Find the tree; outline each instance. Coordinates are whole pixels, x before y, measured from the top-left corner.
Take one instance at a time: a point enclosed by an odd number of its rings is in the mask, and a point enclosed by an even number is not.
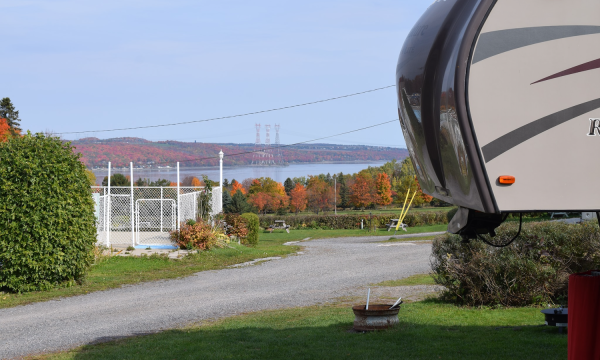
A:
[[[367,206],[373,202],[373,197],[371,191],[371,185],[372,179],[366,173],[361,172],[356,175],[355,181],[352,187],[352,192],[350,196],[350,201],[355,207],[363,209]]]
[[[223,181],[223,185],[222,183],[223,188],[227,188],[229,187],[229,183],[227,178],[224,178]]]
[[[3,118],[0,118],[0,142],[2,142],[7,141],[10,136],[12,136],[12,133],[11,128],[8,124],[7,119]]]
[[[230,205],[226,209],[225,207],[225,212],[230,213],[234,213],[241,214],[249,211],[250,207],[246,199],[246,196],[239,189],[232,197],[232,201]]]
[[[376,186],[376,200],[375,202],[379,205],[387,205],[392,202],[392,198],[391,185],[388,175],[385,173],[380,173],[377,175]]]
[[[288,177],[284,182],[284,186],[286,194],[289,196],[293,188],[294,190],[295,185],[292,179]]]
[[[307,194],[306,189],[301,183],[297,183],[294,188],[290,192],[290,205],[291,211],[295,212],[296,214],[301,211],[305,210],[307,206]]]
[[[111,187],[114,186],[130,186],[130,182],[129,181],[123,174],[118,173],[111,176]],[[108,186],[108,176],[105,176],[102,182],[102,186]]]
[[[200,180],[198,178],[194,177],[193,177],[191,182],[191,186],[195,187],[199,187],[203,185],[202,184]]]
[[[270,197],[267,193],[263,192],[258,192],[251,194],[248,198],[248,202],[258,209],[259,214],[261,212],[266,213],[267,206],[269,202],[270,198]]]
[[[314,211],[315,211],[318,215],[319,211],[324,211],[330,209],[333,203],[333,188],[326,181],[321,178],[317,176],[310,176],[308,182],[307,188],[308,202],[308,206]]]
[[[339,192],[340,199],[339,206],[345,209],[349,207],[350,207],[350,190],[347,183],[346,178],[346,176],[342,175],[344,174],[340,172],[338,176]]]
[[[235,180],[232,180],[232,189],[230,193],[232,197],[234,196],[237,191],[239,191],[243,194],[245,195],[246,194],[246,190],[244,189],[243,185]]]
[[[171,185],[171,184],[170,180],[164,179],[160,179],[160,178],[156,180],[158,181],[152,182],[150,182],[150,186],[165,187],[167,187]]]
[[[228,211],[233,201],[231,196],[229,192],[227,191],[222,191],[222,204],[224,214],[230,212]]]
[[[96,177],[94,173],[91,170],[87,169],[86,170],[86,177],[87,177],[90,184],[92,186],[96,185]]]
[[[10,98],[6,97],[0,100],[0,118],[6,118],[8,126],[12,129],[13,134],[19,133],[21,130],[20,126],[19,111],[15,110]]]

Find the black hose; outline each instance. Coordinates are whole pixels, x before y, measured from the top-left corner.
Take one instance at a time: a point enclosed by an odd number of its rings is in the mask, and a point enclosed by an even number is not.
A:
[[[493,247],[495,247],[500,248],[509,246],[520,234],[522,226],[522,213],[518,213],[520,214],[520,221],[519,228],[517,233],[508,243],[500,245],[491,243],[484,238],[478,234],[477,235],[478,238],[485,243]],[[599,225],[600,223],[600,217],[599,219]]]

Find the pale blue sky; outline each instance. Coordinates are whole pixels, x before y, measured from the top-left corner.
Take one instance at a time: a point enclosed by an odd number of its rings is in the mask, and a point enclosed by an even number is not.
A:
[[[34,132],[48,130],[56,133],[188,121],[243,113],[313,101],[394,84],[395,66],[404,38],[418,18],[430,4],[431,0],[336,1],[328,0],[292,2],[286,1],[155,1],[151,0],[55,1],[4,0],[0,4],[3,55],[0,59],[2,74],[0,97],[10,97],[20,113],[23,128]],[[254,142],[254,124],[281,124],[281,143],[291,143],[337,133],[397,118],[394,87],[365,95],[294,109],[221,121],[163,128],[63,136],[67,139],[90,136],[102,138],[132,136],[150,139],[208,142]],[[399,124],[391,123],[374,129],[327,140],[328,143],[377,145],[405,147]]]

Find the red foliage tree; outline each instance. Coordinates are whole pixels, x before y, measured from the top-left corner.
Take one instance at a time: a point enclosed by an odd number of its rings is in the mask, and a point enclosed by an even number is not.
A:
[[[6,141],[11,134],[10,129],[11,129],[7,122],[7,119],[3,118],[0,118],[0,142]]]
[[[373,181],[368,175],[361,172],[356,175],[355,181],[351,188],[350,201],[353,206],[363,209],[367,206],[373,202],[372,189],[372,185]]]
[[[248,199],[248,202],[257,208],[259,212],[261,212],[266,213],[267,207],[267,206],[271,200],[269,195],[267,193],[261,192],[256,192],[258,193],[251,194]]]
[[[301,183],[296,183],[295,187],[290,191],[290,203],[291,211],[297,213],[306,209],[307,205],[307,192],[305,187]]]
[[[307,184],[308,206],[314,211],[315,211],[318,215],[319,211],[324,211],[329,209],[332,207],[334,199],[334,191],[332,186],[319,177],[315,176],[310,176]]]

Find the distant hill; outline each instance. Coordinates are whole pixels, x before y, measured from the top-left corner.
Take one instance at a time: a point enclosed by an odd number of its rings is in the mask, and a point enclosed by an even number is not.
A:
[[[218,154],[221,149],[226,155],[226,165],[248,165],[252,163],[253,156],[251,152],[255,150],[254,144],[210,143],[194,143],[171,141],[162,141],[154,142],[139,138],[128,137],[107,139],[87,138],[71,141],[77,152],[82,153],[82,161],[89,167],[106,167],[109,161],[116,167],[128,166],[131,161],[138,166],[149,166],[172,165],[179,160],[181,166],[218,166]],[[280,149],[286,163],[345,162],[400,160],[408,156],[407,150],[400,148],[354,145],[316,144],[305,144],[286,147]],[[231,156],[239,153],[243,154]]]

